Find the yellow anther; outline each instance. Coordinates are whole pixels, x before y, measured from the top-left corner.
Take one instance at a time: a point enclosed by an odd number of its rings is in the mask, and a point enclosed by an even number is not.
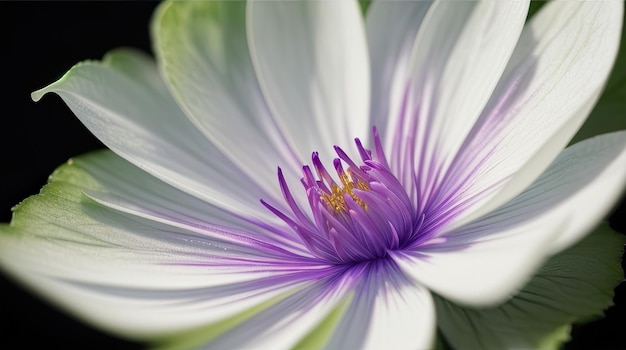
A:
[[[331,193],[324,192],[321,198],[327,205],[334,209],[335,213],[348,212],[348,209],[344,197],[345,194],[349,194],[358,205],[367,210],[367,204],[356,195],[353,193],[353,189],[366,190],[370,190],[369,185],[359,179],[354,180],[354,178],[350,178],[344,171],[339,176],[343,187],[338,186],[336,183],[331,186]]]

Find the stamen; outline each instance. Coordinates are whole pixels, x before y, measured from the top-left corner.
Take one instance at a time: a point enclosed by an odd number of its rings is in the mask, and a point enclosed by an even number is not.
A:
[[[301,209],[289,188],[281,170],[278,170],[278,178],[283,197],[291,214],[285,213],[262,200],[263,205],[294,230],[308,250],[317,257],[335,263],[355,262],[386,257],[389,250],[399,249],[417,239],[423,225],[424,217],[417,214],[404,188],[388,167],[377,132],[374,128],[374,151],[364,148],[359,138],[355,139],[356,147],[363,162],[359,166],[340,147],[334,146],[338,157],[332,161],[337,176],[332,176],[322,163],[317,152],[312,153],[312,167],[302,166],[303,176],[300,180],[306,192],[310,208],[310,216]]]
[[[353,191],[355,188],[364,191],[370,190],[369,184],[362,180],[348,168],[348,172],[344,170],[339,159],[334,159],[334,165],[342,185],[341,187],[335,183],[330,184],[331,188],[331,192],[323,191],[321,198],[327,206],[329,206],[334,212],[337,215],[348,213],[348,207],[345,200],[344,195],[349,195],[358,205],[367,210],[367,203],[357,196]]]

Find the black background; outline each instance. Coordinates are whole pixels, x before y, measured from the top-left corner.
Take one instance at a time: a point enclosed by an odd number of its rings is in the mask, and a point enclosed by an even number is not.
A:
[[[85,59],[99,59],[113,47],[130,46],[151,53],[148,24],[157,2],[0,2],[0,99],[1,103],[0,130],[0,222],[9,222],[10,208],[26,197],[36,194],[54,169],[71,157],[103,146],[78,121],[56,95],[47,95],[38,103],[31,102],[30,93],[56,80],[74,64]],[[35,297],[28,291],[17,286],[0,274],[0,341],[4,344],[19,344],[20,349],[43,342],[47,347],[59,346],[67,349],[90,348],[109,348],[122,349],[142,348],[141,344],[121,340],[89,327]],[[606,318],[574,329],[573,336],[574,341],[567,344],[565,349],[626,349],[626,285],[617,288],[616,306],[608,310]],[[623,201],[610,218],[612,225],[622,233],[626,232],[624,221],[626,207]]]

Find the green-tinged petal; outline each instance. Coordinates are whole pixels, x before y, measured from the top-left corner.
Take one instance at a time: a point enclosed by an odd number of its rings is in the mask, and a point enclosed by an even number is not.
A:
[[[310,333],[295,346],[294,349],[299,349],[303,350],[310,349],[321,349],[335,329],[345,313],[353,298],[350,297],[340,304]]]
[[[157,336],[152,345],[155,349],[166,350],[175,350],[194,349],[210,342],[217,337],[266,309],[285,297],[283,294],[276,297],[247,310],[241,313],[224,320],[197,328],[164,337]]]
[[[177,218],[162,216],[165,221],[159,222],[120,212],[101,206],[84,195],[84,191],[109,193],[119,183],[107,178],[117,171],[122,177],[136,175],[150,182],[149,175],[135,168],[109,151],[101,151],[72,160],[55,171],[41,193],[25,200],[15,208],[12,223],[0,225],[0,265],[5,272],[46,298],[87,322],[119,335],[141,339],[173,334],[234,317],[276,298],[283,299],[318,277],[305,276],[310,270],[286,271],[282,265],[275,268],[263,264],[258,258],[240,250],[238,245],[210,237],[211,226],[204,226],[205,232],[195,232],[173,224]],[[152,182],[154,193],[172,194],[173,203],[164,203],[165,207],[174,208],[177,194],[165,183]],[[110,174],[100,175],[96,169],[109,169]],[[250,264],[232,262],[240,259],[250,259]],[[227,227],[219,227],[221,235],[229,231]]]
[[[319,279],[249,318],[204,345],[204,349],[292,349],[313,333],[313,337],[323,337],[326,333],[320,330],[320,325],[326,322],[336,314],[337,308],[344,304],[351,299],[351,290],[354,285],[353,275],[349,273],[343,273],[339,275],[329,275]]]
[[[303,159],[296,160],[287,145],[265,103],[251,62],[246,35],[245,13],[246,3],[242,1],[181,1],[177,2],[164,2],[156,11],[152,25],[152,33],[157,61],[174,97],[189,118],[197,128],[204,135],[235,163],[241,172],[260,180],[260,184],[274,191],[276,166],[284,167],[288,171],[298,171]]]
[[[261,215],[272,221],[273,217],[258,202],[259,198],[269,199],[276,196],[273,188],[271,192],[263,191],[260,182],[269,188],[276,180],[262,182],[256,177],[246,177],[235,164],[209,141],[187,118],[168,92],[165,84],[161,79],[155,63],[138,54],[117,51],[105,58],[103,62],[88,61],[75,65],[59,80],[44,88],[33,93],[33,99],[38,100],[45,94],[51,92],[58,94],[88,129],[102,142],[117,154],[156,177],[183,191],[210,203],[246,215]]]
[[[555,349],[569,338],[569,325],[593,317],[602,315],[604,309],[612,304],[613,290],[623,279],[620,261],[625,237],[616,233],[606,224],[596,229],[592,234],[571,248],[551,258],[526,286],[515,296],[504,304],[494,308],[474,309],[459,306],[438,296],[435,299],[440,328],[450,344],[457,349]]]
[[[154,59],[147,54],[136,49],[123,47],[108,51],[102,59],[101,63],[116,69],[125,75],[134,78],[136,82],[140,83],[159,92],[165,97],[169,95],[169,91],[163,81],[156,68]]]
[[[436,317],[432,295],[424,286],[417,284],[406,277],[392,261],[378,260],[360,266],[363,270],[361,277],[361,285],[355,289],[355,296],[322,349],[365,349],[369,350],[388,349],[431,349],[434,343],[436,328]]]

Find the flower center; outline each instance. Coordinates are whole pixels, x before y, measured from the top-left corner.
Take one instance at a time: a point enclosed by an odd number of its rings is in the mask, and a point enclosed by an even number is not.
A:
[[[413,240],[418,234],[423,218],[417,215],[405,189],[390,170],[383,152],[380,140],[374,128],[374,152],[363,147],[359,139],[354,139],[363,164],[359,166],[340,148],[335,145],[335,150],[338,156],[333,162],[336,174],[335,178],[325,168],[316,151],[312,156],[312,163],[316,176],[308,165],[302,166],[303,176],[300,181],[304,186],[310,209],[308,214],[298,205],[287,184],[280,168],[278,172],[279,183],[285,200],[291,212],[289,215],[262,200],[266,207],[291,227],[310,252],[317,257],[335,263],[349,263],[382,258],[386,256],[388,251],[400,249]]]

